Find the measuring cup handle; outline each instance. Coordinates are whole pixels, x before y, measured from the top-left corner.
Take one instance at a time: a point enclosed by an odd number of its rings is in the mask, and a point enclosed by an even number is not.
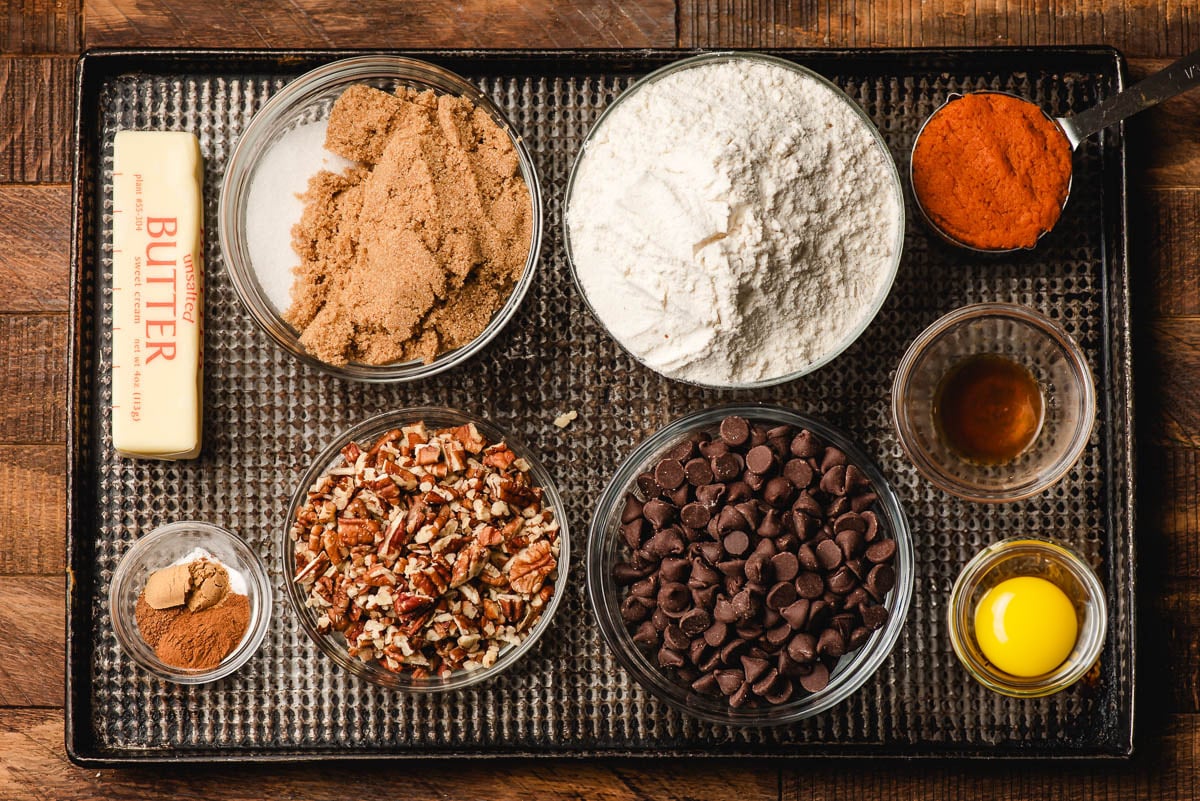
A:
[[[1059,120],[1073,148],[1092,134],[1181,93],[1200,86],[1200,49],[1185,56],[1167,67],[1086,111]]]

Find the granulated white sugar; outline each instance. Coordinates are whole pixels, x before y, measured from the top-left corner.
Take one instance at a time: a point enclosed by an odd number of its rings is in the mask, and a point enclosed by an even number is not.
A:
[[[615,338],[646,365],[668,376],[710,385],[748,384],[788,376],[828,358],[868,321],[887,290],[902,231],[902,201],[892,162],[851,102],[818,79],[770,62],[737,59],[688,67],[636,89],[613,109],[588,143],[577,172],[566,214],[574,264],[590,305]]]
[[[299,125],[286,133],[261,156],[251,181],[247,198],[245,235],[252,265],[262,290],[276,312],[282,314],[290,305],[290,292],[294,278],[292,270],[300,261],[292,246],[291,229],[301,218],[304,205],[300,198],[306,190],[309,179],[322,169],[339,172],[354,163],[324,149],[328,120],[322,120]]]

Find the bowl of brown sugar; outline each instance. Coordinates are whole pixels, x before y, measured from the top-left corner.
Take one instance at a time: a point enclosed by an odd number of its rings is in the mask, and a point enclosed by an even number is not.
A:
[[[159,678],[182,684],[200,684],[215,681],[236,672],[256,653],[264,638],[271,618],[272,594],[265,567],[259,557],[239,538],[225,529],[198,521],[183,521],[162,526],[138,539],[118,564],[109,589],[109,612],[120,649],[142,669]]]
[[[470,359],[496,337],[513,316],[533,281],[542,235],[542,202],[535,169],[526,145],[496,103],[467,80],[433,64],[403,57],[363,56],[334,62],[306,73],[279,91],[256,113],[231,155],[220,194],[218,235],[233,287],[256,325],[276,343],[303,362],[343,378],[376,382],[416,380],[439,373]]]

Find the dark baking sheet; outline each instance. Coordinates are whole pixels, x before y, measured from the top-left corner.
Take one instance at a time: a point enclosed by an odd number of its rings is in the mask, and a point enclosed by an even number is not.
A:
[[[851,349],[817,373],[779,388],[721,393],[668,381],[638,366],[595,324],[568,279],[561,237],[561,195],[580,140],[603,107],[635,78],[688,52],[642,51],[409,51],[473,79],[501,105],[526,138],[540,172],[548,216],[540,273],[518,316],[480,356],[444,376],[415,384],[382,387],[344,382],[299,365],[254,328],[232,291],[216,240],[216,199],[226,159],[246,122],[268,97],[294,76],[352,51],[115,51],[87,53],[78,66],[69,444],[69,566],[66,741],[72,760],[91,765],[153,761],[286,760],[324,757],[810,755],[1081,757],[1128,755],[1132,749],[1134,662],[1133,446],[1124,133],[1113,128],[1077,152],[1074,194],[1060,224],[1035,252],[985,260],[936,243],[919,221],[909,196],[905,255],[894,290],[875,322]],[[278,540],[287,500],[304,466],[335,433],[377,411],[431,402],[487,416],[539,452],[564,492],[576,552],[580,554],[592,503],[619,460],[644,436],[682,414],[733,398],[777,402],[823,417],[854,433],[894,484],[909,515],[918,555],[913,607],[898,646],[876,675],[847,702],[809,721],[777,729],[737,729],[700,723],[660,705],[634,685],[603,646],[586,604],[580,563],[554,624],[533,652],[504,676],[480,687],[439,697],[406,696],[371,686],[332,667],[303,636],[283,593]],[[986,299],[1025,303],[1059,320],[1082,344],[1098,381],[1099,423],[1080,463],[1058,486],[1028,501],[996,506],[969,505],[932,489],[903,458],[887,414],[891,374],[905,347],[922,328],[950,309]],[[123,126],[197,131],[206,160],[207,323],[204,452],[189,463],[133,462],[114,457],[108,425],[110,240],[107,188],[112,134]],[[276,586],[275,620],[261,650],[237,675],[212,685],[184,689],[138,672],[115,643],[104,598],[117,559],[139,535],[165,522],[199,518],[233,529],[264,554]],[[1085,683],[1048,699],[1016,700],[993,695],[972,681],[956,661],[945,633],[945,602],[958,569],[982,546],[1013,533],[1049,534],[1067,541],[1094,561],[1107,590],[1111,623],[1098,671]],[[952,91],[997,87],[1031,97],[1055,114],[1079,110],[1123,87],[1125,70],[1120,53],[1107,48],[775,51],[831,77],[868,111],[903,166],[920,122]],[[569,408],[580,416],[565,432],[550,423]]]

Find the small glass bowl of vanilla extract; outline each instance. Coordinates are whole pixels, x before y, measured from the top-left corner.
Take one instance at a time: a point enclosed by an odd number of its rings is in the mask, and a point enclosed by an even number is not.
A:
[[[1091,369],[1081,348],[1060,325],[1030,308],[1011,304],[985,303],[962,307],[940,318],[917,337],[902,358],[893,383],[892,411],[900,445],[922,475],[938,488],[971,501],[1002,502],[1032,497],[1060,480],[1078,461],[1091,437],[1097,408]]]

